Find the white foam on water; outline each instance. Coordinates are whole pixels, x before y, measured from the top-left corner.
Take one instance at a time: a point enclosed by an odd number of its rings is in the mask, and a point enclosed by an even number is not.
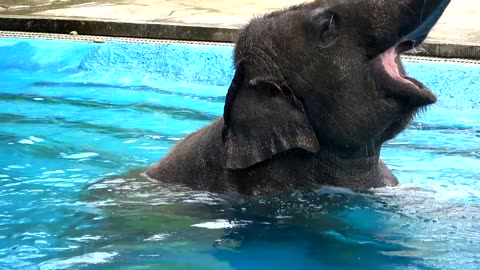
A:
[[[50,235],[44,232],[38,232],[34,233],[26,232],[22,234],[22,236],[29,237],[46,238]]]
[[[81,266],[99,264],[109,263],[114,257],[118,256],[118,253],[114,252],[110,253],[104,252],[93,252],[95,253],[90,253],[78,256],[63,260],[59,259],[53,259],[40,264],[40,270],[50,270],[57,269],[55,270],[70,269],[76,269]]]
[[[123,143],[125,144],[130,144],[138,142],[138,140],[128,140]]]
[[[31,140],[25,139],[21,140],[17,142],[21,144],[33,145],[35,143]]]
[[[13,169],[23,169],[26,167],[19,165],[11,165],[9,166],[8,167],[8,168]]]
[[[3,187],[7,187],[18,186],[22,184],[23,183],[11,183],[3,185]]]
[[[62,174],[66,172],[62,170],[56,170],[54,171],[48,171],[41,173],[45,175],[58,174]]]
[[[279,215],[274,217],[277,219],[293,219],[293,216],[285,216]]]
[[[148,135],[144,137],[151,139],[158,140],[162,139],[162,137],[157,135]]]
[[[355,195],[355,192],[352,190],[347,188],[330,186],[323,186],[319,188],[314,192],[320,195],[330,194],[331,195],[344,194],[351,195]]]
[[[45,140],[41,138],[38,138],[33,136],[29,136],[29,139],[34,142],[41,143],[39,142],[44,142]]]
[[[421,185],[414,183],[402,184],[395,187],[389,187],[374,189],[375,193],[382,195],[403,195],[408,194],[408,196],[426,196],[436,201],[451,202],[455,201],[457,202],[461,201],[466,202],[472,200],[478,201],[480,197],[480,191],[478,188],[478,184],[474,183],[468,184],[461,183],[442,181],[440,178],[435,181],[429,181],[427,185]]]
[[[71,183],[72,184],[64,183],[55,183],[54,186],[57,187],[62,187],[66,188],[71,187],[75,187],[75,184]]]
[[[87,243],[98,240],[101,240],[102,238],[101,236],[97,236],[85,235],[84,236],[72,238],[66,238],[69,240],[78,242]]]
[[[480,198],[480,190],[476,189],[479,187],[472,187],[464,185],[459,185],[443,183],[434,184],[429,187],[436,192],[436,199],[445,201],[456,200],[462,200],[473,198]]]
[[[458,122],[472,123],[476,123],[477,121],[472,119],[462,118],[458,118],[454,120]]]
[[[149,242],[162,241],[167,239],[172,235],[168,234],[156,234],[158,235],[154,235],[148,238],[144,239],[144,241]]]
[[[253,223],[250,221],[230,221],[222,219],[217,219],[216,221],[200,223],[191,225],[191,227],[202,228],[215,230],[213,229],[226,229],[230,228],[243,227],[247,225]]]
[[[207,192],[204,192],[200,193],[195,193],[182,200],[183,203],[191,203],[195,204],[198,203],[210,205],[217,205],[222,202],[224,202],[224,199],[218,196],[218,194],[211,193]]]
[[[92,152],[91,152],[87,152],[85,153],[81,153],[68,155],[64,153],[60,153],[61,157],[65,159],[83,159],[97,156],[100,154]]]
[[[141,146],[137,147],[134,148],[138,149],[151,150],[165,150],[169,149],[167,147],[159,146]]]
[[[388,145],[409,145],[412,143],[410,142],[397,142],[393,141],[391,142],[387,142]]]

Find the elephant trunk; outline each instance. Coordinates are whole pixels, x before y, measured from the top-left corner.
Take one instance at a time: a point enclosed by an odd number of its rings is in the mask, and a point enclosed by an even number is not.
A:
[[[372,0],[363,2],[367,3],[365,12],[363,12],[363,16],[368,16],[367,20],[371,31],[369,36],[370,46],[378,50],[378,54],[382,53],[400,43],[405,43],[404,46],[409,46],[405,50],[413,48],[423,42],[430,31],[441,16],[451,0],[398,0],[394,1],[390,0]],[[371,10],[378,10],[372,14]],[[369,17],[374,15],[374,18]]]

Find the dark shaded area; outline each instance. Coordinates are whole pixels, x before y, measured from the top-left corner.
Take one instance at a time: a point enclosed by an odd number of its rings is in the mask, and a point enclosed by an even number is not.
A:
[[[53,19],[17,16],[5,16],[0,19],[0,30],[9,31],[39,32],[63,34],[67,34],[73,31],[83,35],[92,35],[124,37],[187,40],[225,42],[232,42],[235,38],[237,29],[229,29],[217,27],[206,27],[182,25],[168,25],[148,23],[144,23],[108,21],[101,21],[70,19]]]
[[[32,84],[32,86],[37,87],[81,87],[104,88],[111,88],[126,89],[140,91],[150,91],[161,94],[184,97],[188,97],[196,99],[217,102],[223,103],[225,100],[225,96],[202,96],[189,93],[174,92],[151,87],[147,86],[113,86],[108,84],[94,83],[79,83],[71,82],[73,83],[66,82],[68,83],[44,82],[37,82]]]
[[[15,101],[28,101],[37,98],[41,98],[43,100],[36,100],[37,103],[53,104],[64,104],[74,106],[78,106],[90,108],[111,109],[122,109],[135,110],[145,112],[157,112],[165,114],[175,119],[185,120],[185,119],[201,121],[212,121],[219,117],[218,116],[204,112],[186,108],[172,107],[143,103],[130,104],[120,105],[121,104],[104,103],[97,101],[93,102],[85,101],[80,101],[72,99],[60,97],[49,97],[26,94],[0,94],[0,100]]]
[[[109,134],[120,139],[130,138],[138,134],[142,134],[146,135],[153,134],[161,138],[168,138],[169,134],[163,134],[156,131],[142,129],[130,128],[121,128],[105,125],[96,124],[79,121],[73,121],[60,117],[53,117],[46,119],[31,118],[19,115],[9,114],[0,114],[0,124],[9,123],[13,122],[17,124],[30,125],[60,125],[64,128],[75,129],[81,129],[85,131],[89,131],[91,130],[100,134]],[[13,141],[19,139],[13,134],[5,134],[0,134],[0,139],[7,138],[12,138]],[[176,143],[165,139],[165,142],[173,144]]]

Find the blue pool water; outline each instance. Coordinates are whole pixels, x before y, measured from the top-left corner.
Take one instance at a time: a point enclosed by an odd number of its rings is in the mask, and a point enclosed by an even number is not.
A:
[[[371,269],[479,269],[480,262],[480,66],[471,64],[407,62],[407,70],[437,92],[440,102],[420,115],[411,128],[386,145],[382,157],[402,182],[401,186],[358,193],[336,188],[322,188],[309,192],[294,192],[273,198],[248,198],[193,191],[180,186],[166,186],[151,182],[142,176],[142,169],[155,162],[185,135],[205,125],[222,114],[224,95],[232,75],[231,46],[127,44],[119,43],[90,43],[0,38],[0,269]]]

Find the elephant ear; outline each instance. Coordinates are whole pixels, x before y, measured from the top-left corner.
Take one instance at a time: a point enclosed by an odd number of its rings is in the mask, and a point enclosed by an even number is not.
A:
[[[319,144],[315,134],[306,114],[303,105],[286,85],[278,82],[255,79],[247,82],[242,63],[237,68],[234,78],[227,94],[224,110],[224,127],[222,136],[226,152],[226,169],[244,169],[270,158],[279,153],[292,149],[302,149],[312,152],[318,152]]]

